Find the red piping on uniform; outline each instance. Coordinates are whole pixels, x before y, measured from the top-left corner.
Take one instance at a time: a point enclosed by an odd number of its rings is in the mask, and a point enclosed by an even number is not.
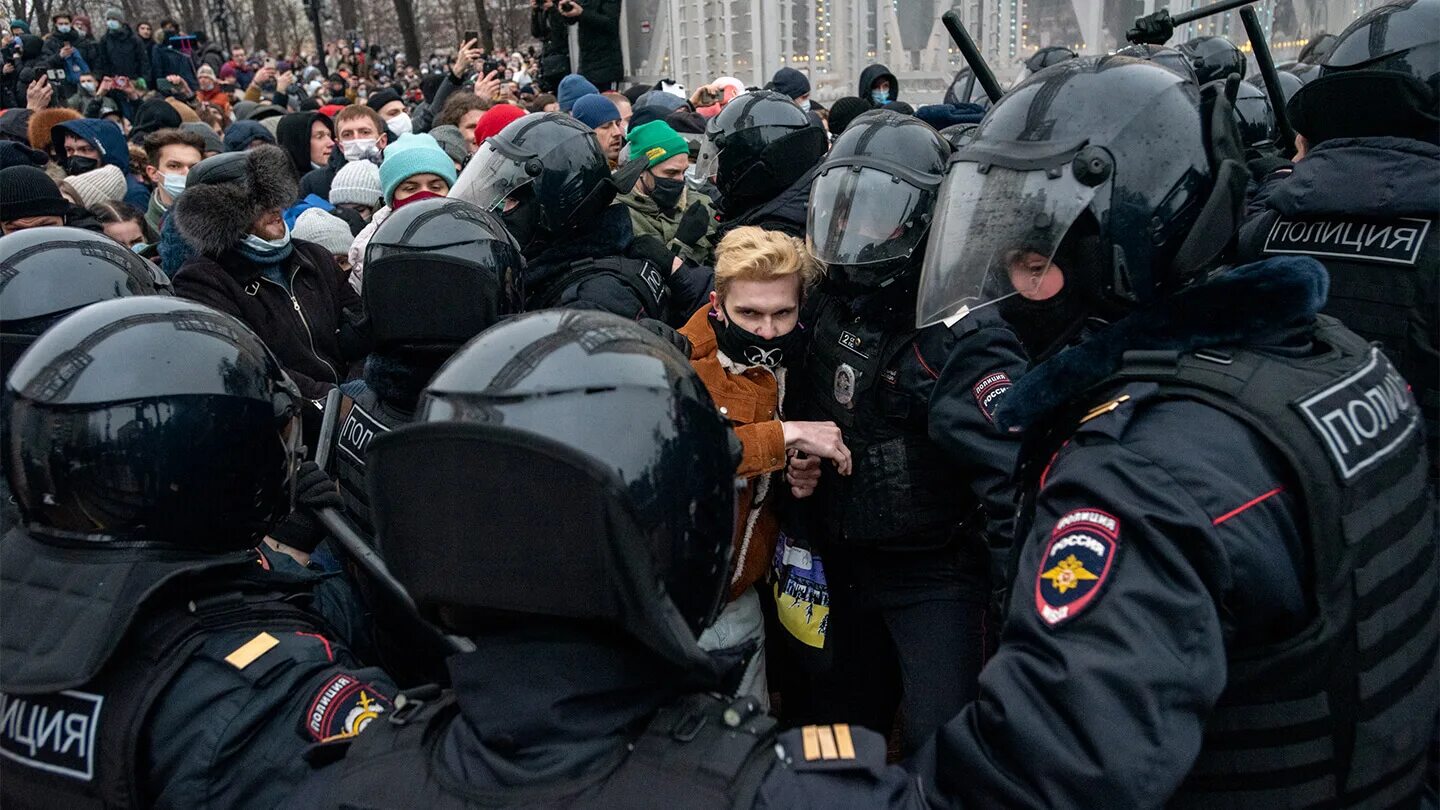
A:
[[[927,363],[919,351],[918,344],[912,342],[912,348],[917,359],[926,373],[930,375],[932,379],[938,379],[938,373],[933,370]]]
[[[323,636],[319,634],[296,631],[296,635],[302,636],[313,637],[320,640],[325,647],[328,659],[332,662],[335,660],[331,646],[328,640]]]
[[[1045,486],[1050,472],[1061,451],[1068,445],[1070,440],[1066,439],[1062,444],[1060,448],[1056,450],[1043,470],[1039,480],[1039,486],[1042,490]]]
[[[1231,511],[1217,518],[1212,521],[1212,526],[1218,526],[1223,523],[1266,500],[1280,493],[1285,489],[1282,485],[1277,487],[1253,499]]]

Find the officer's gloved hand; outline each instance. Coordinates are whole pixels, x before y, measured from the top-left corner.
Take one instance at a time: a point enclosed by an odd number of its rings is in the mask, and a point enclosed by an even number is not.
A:
[[[635,237],[632,243],[630,252],[633,256],[647,260],[656,265],[667,278],[682,261],[657,237],[649,234]]]
[[[315,515],[315,511],[324,508],[342,509],[343,502],[334,481],[312,461],[304,461],[298,469],[295,506],[291,513],[272,528],[269,534],[274,540],[307,552],[312,552],[325,537],[325,530]]]
[[[664,339],[678,350],[687,361],[690,357],[693,346],[688,338],[662,321],[650,318],[642,318],[636,322],[652,333]]]
[[[1137,44],[1143,44],[1164,45],[1174,35],[1174,24],[1167,8],[1138,18],[1135,22],[1135,27],[1128,31],[1126,37],[1129,42]]]
[[[1287,172],[1293,169],[1293,163],[1277,155],[1261,155],[1247,161],[1247,167],[1253,179],[1258,183],[1262,183],[1272,175],[1278,172]]]
[[[691,204],[681,216],[674,238],[675,242],[694,247],[710,230],[710,217],[704,205],[698,201]]]
[[[347,361],[356,360],[364,357],[371,353],[374,343],[372,327],[368,317],[361,306],[343,309],[337,337],[342,357]]]

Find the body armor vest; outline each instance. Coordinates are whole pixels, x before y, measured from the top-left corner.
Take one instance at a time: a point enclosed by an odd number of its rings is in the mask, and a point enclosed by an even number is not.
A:
[[[725,720],[731,701],[708,695],[693,695],[661,710],[626,753],[602,773],[555,786],[518,788],[509,796],[504,788],[492,787],[466,797],[466,787],[437,770],[437,747],[450,723],[459,721],[457,704],[450,692],[439,700],[408,711],[403,701],[388,723],[375,723],[352,742],[344,759],[332,767],[339,768],[329,806],[357,810],[419,806],[431,810],[488,807],[566,808],[570,810],[623,808],[692,809],[750,807],[761,783],[778,761],[775,752],[775,720],[763,714],[732,724]]]
[[[1415,806],[1440,701],[1436,662],[1440,623],[1440,568],[1437,564],[1435,504],[1428,487],[1420,417],[1413,396],[1386,356],[1331,318],[1321,316],[1314,337],[1319,356],[1293,358],[1247,349],[1126,352],[1120,371],[1093,390],[1102,395],[1130,382],[1156,382],[1159,397],[1200,401],[1235,417],[1279,451],[1298,485],[1315,613],[1309,626],[1285,641],[1257,649],[1229,650],[1227,685],[1207,723],[1199,757],[1171,806],[1204,808]],[[1027,485],[1021,520],[1029,531],[1040,471],[1080,422],[1072,411],[1033,432],[1021,469]]]
[[[823,484],[817,491],[827,528],[827,539],[859,546],[902,548],[943,547],[968,512],[969,492],[947,459],[928,437],[928,405],[897,384],[900,353],[911,349],[917,330],[887,330],[852,315],[842,301],[826,296],[815,311],[810,350],[803,372],[805,392],[801,408],[791,418],[834,421],[842,430],[844,440],[852,455],[852,474],[844,478],[825,466]]]
[[[1324,311],[1367,340],[1380,342],[1403,378],[1413,385],[1431,442],[1432,477],[1440,459],[1434,456],[1440,432],[1440,364],[1435,330],[1440,306],[1440,222],[1434,218],[1404,217],[1378,222],[1349,217],[1299,218],[1278,216],[1268,230],[1256,232],[1241,250],[1258,260],[1278,255],[1304,254],[1323,262],[1329,272],[1330,285]]]
[[[334,473],[338,481],[346,515],[365,539],[373,540],[375,534],[369,504],[365,473],[365,457],[370,442],[375,436],[409,423],[381,403],[375,391],[368,386],[356,386],[359,390],[352,396],[341,399],[339,418],[340,429],[335,434],[331,456],[334,460]],[[355,390],[348,385],[346,390]]]
[[[145,784],[147,725],[152,706],[211,633],[235,630],[329,632],[321,620],[271,594],[228,593],[142,614],[128,632],[123,654],[116,654],[93,680],[75,688],[46,694],[0,694],[0,794],[0,805],[10,810],[39,810],[60,807],[77,810],[149,807],[152,803]]]
[[[551,282],[531,295],[527,303],[527,310],[550,308],[559,305],[566,292],[585,280],[603,276],[611,277],[633,293],[643,306],[642,313],[614,313],[626,317],[647,317],[664,321],[669,315],[670,291],[664,274],[651,262],[625,256],[609,256],[596,259],[585,258],[572,262]]]

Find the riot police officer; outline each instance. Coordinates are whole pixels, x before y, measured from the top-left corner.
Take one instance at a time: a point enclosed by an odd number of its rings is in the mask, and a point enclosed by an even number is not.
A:
[[[43,332],[70,312],[92,303],[115,298],[160,293],[151,264],[103,235],[72,227],[47,227],[22,230],[0,239],[0,325],[0,379],[7,375],[22,352]],[[0,478],[0,525],[11,527],[18,524],[19,514],[7,483]]]
[[[3,440],[6,471],[24,520],[0,542],[0,643],[6,651],[0,663],[0,799],[6,807],[274,807],[304,772],[303,751],[313,742],[352,735],[390,709],[393,686],[379,670],[360,668],[324,623],[305,608],[316,578],[287,556],[256,552],[263,533],[288,510],[298,448],[300,395],[271,354],[239,320],[202,305],[167,297],[147,296],[100,302],[73,314],[38,337],[7,378]]]
[[[712,276],[702,268],[683,264],[656,239],[635,238],[625,205],[612,205],[618,192],[631,190],[645,164],[625,165],[612,178],[606,158],[592,129],[568,115],[552,113],[517,119],[499,133],[488,138],[461,175],[449,196],[497,213],[519,245],[528,263],[524,275],[527,310],[558,306],[596,308],[631,318],[652,318],[678,327],[705,300]]]
[[[920,285],[918,322],[931,323],[956,310],[999,308],[1038,361],[1004,400],[996,419],[1025,433],[1017,563],[1001,644],[980,677],[980,695],[912,765],[936,794],[964,804],[1014,807],[1053,806],[1416,806],[1440,694],[1435,657],[1440,573],[1417,404],[1386,355],[1317,310],[1325,298],[1326,273],[1312,258],[1282,257],[1224,270],[1216,265],[1240,221],[1246,173],[1226,97],[1149,63],[1110,57],[1077,59],[1045,70],[1001,100],[948,169]]]
[[[1241,259],[1309,254],[1321,261],[1330,272],[1331,288],[1325,310],[1367,339],[1380,341],[1419,399],[1431,442],[1432,476],[1440,467],[1440,294],[1440,176],[1440,0],[1409,0],[1376,8],[1355,21],[1339,37],[1320,69],[1321,76],[1297,91],[1288,106],[1300,149],[1292,172],[1272,176],[1257,193],[1238,242]]]
[[[728,585],[738,443],[686,359],[640,325],[602,312],[550,310],[518,316],[480,335],[446,365],[421,396],[416,422],[374,438],[369,455],[372,507],[384,557],[430,619],[473,640],[477,650],[449,658],[454,692],[421,696],[407,693],[391,722],[374,724],[290,799],[293,807],[444,808],[491,804],[574,808],[919,806],[910,776],[884,766],[884,738],[857,728],[827,726],[782,734],[777,757],[775,727],[750,698],[734,700],[711,694],[725,673],[697,644],[697,636],[717,615]]]
[[[1000,556],[1010,542],[1014,492],[1010,482],[1020,438],[994,427],[994,412],[1027,365],[1015,335],[988,313],[922,329],[914,328],[915,295],[938,188],[951,150],[935,131],[910,115],[873,110],[850,123],[820,167],[810,195],[808,236],[812,252],[825,265],[825,279],[806,309],[811,348],[792,384],[786,409],[793,419],[835,421],[853,455],[853,472],[846,478],[827,466],[813,498],[818,526],[810,541],[820,550],[832,594],[826,643],[833,665],[812,684],[815,719],[852,721],[888,734],[898,705],[902,707],[905,751],[913,750],[972,698],[984,651],[984,613],[990,594],[988,536]]]
[[[374,349],[365,362],[361,378],[342,385],[333,435],[321,439],[330,443],[329,466],[338,482],[346,517],[365,540],[374,540],[366,484],[366,457],[371,440],[412,420],[422,388],[446,360],[467,341],[501,319],[522,311],[524,260],[517,245],[495,216],[459,199],[443,198],[418,202],[399,209],[377,229],[366,250],[366,281],[361,300]],[[353,565],[350,570],[364,599],[371,628],[369,652],[403,685],[444,680],[440,641],[393,603],[390,594]]]
[[[698,178],[712,179],[719,192],[720,228],[722,233],[744,224],[785,232],[798,237],[804,237],[808,196],[818,165],[826,153],[827,133],[788,97],[766,89],[739,95],[708,123],[696,169]]]

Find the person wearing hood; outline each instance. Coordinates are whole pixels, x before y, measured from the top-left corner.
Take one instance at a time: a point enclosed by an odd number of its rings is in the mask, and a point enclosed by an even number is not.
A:
[[[262,123],[254,121],[237,121],[227,128],[223,140],[226,153],[244,151],[263,144],[276,145],[275,136]]]
[[[92,66],[102,76],[124,78],[127,84],[148,77],[150,67],[143,42],[125,22],[125,14],[120,8],[110,8],[105,13],[106,32],[97,44],[96,61]]]
[[[652,121],[631,130],[629,144],[629,161],[645,161],[647,168],[631,191],[619,195],[618,200],[628,208],[634,233],[638,236],[650,235],[657,238],[681,259],[700,265],[708,265],[713,249],[712,231],[715,227],[715,215],[707,197],[699,193],[691,194],[684,177],[690,164],[687,142],[664,121]]]
[[[291,158],[281,148],[265,145],[241,153],[228,153],[200,162],[189,174],[186,189],[174,206],[171,219],[186,242],[197,252],[174,275],[175,293],[241,318],[265,342],[307,399],[323,399],[327,390],[347,380],[349,364],[367,351],[346,310],[358,313],[359,301],[327,248],[293,238],[281,215],[298,194]]]
[[[205,142],[199,135],[179,129],[163,129],[148,135],[143,142],[147,158],[146,177],[154,186],[145,217],[148,225],[158,234],[162,229],[165,217],[185,188],[188,175],[192,168],[204,159]]]
[[[883,64],[872,64],[861,72],[857,94],[860,98],[869,100],[876,109],[899,99],[900,89],[897,77]]]
[[[119,126],[110,121],[83,118],[57,124],[52,131],[52,146],[56,161],[70,174],[80,174],[103,165],[116,165],[125,173],[127,189],[124,201],[141,210],[148,208],[150,192],[131,172],[130,157],[125,138]]]
[[[302,177],[310,171],[323,169],[329,165],[335,145],[333,124],[329,118],[316,112],[287,113],[280,119],[276,132],[276,142],[290,157],[297,177]]]

